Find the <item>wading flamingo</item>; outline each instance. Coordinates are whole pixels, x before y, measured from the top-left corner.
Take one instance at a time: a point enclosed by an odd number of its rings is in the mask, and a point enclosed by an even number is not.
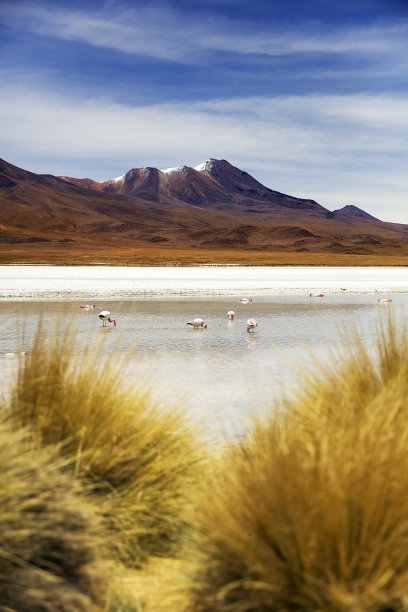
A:
[[[79,306],[81,307],[79,308],[87,310],[91,309],[95,309],[96,305],[95,304],[91,305],[87,304],[83,304]]]
[[[247,320],[247,332],[254,332],[255,327],[259,326],[258,325],[257,321],[253,318],[251,318]]]
[[[232,311],[228,311],[228,313],[227,313],[229,321],[233,321],[235,316],[235,312],[231,310]]]
[[[98,316],[101,321],[102,319],[103,325],[103,327],[106,327],[107,323],[107,322],[114,323],[114,326],[116,326],[116,320],[111,319],[110,316],[110,312],[106,310],[103,310]]]
[[[194,329],[200,329],[198,328],[205,329],[207,328],[207,325],[205,325],[203,320],[200,318],[195,318],[185,324],[193,326]]]
[[[243,304],[253,303],[252,302],[252,298],[240,298],[240,302]]]

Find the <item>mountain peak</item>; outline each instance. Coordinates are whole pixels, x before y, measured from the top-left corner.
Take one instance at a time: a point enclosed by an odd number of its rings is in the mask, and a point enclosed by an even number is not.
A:
[[[195,167],[194,166],[194,170],[201,172],[207,172],[209,173],[216,164],[221,161],[226,161],[224,160],[218,160],[213,158],[209,158],[209,159]]]
[[[237,168],[224,159],[210,158],[193,169],[197,171],[206,173],[213,177],[217,176],[221,172],[228,172],[235,171],[242,172]]]
[[[347,205],[338,210],[333,211],[335,215],[342,215],[352,217],[356,217],[368,219],[374,221],[380,221],[379,219],[371,215],[360,208],[354,205]]]

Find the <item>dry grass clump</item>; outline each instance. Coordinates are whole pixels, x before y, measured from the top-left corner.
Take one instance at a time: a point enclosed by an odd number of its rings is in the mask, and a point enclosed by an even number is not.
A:
[[[62,471],[61,461],[52,452],[33,450],[29,442],[27,432],[15,432],[6,424],[0,421],[0,610],[30,612],[93,612],[105,609],[106,597],[105,576],[101,567],[95,561],[99,553],[96,544],[97,519],[81,491],[78,483]]]
[[[108,543],[119,559],[128,565],[137,564],[148,556],[168,553],[177,540],[184,526],[183,511],[186,500],[186,490],[195,477],[198,455],[193,434],[178,412],[164,409],[152,398],[145,380],[136,390],[120,373],[122,363],[98,356],[96,352],[78,356],[73,349],[73,335],[62,336],[56,333],[50,344],[45,341],[39,328],[31,354],[21,364],[18,380],[11,402],[10,418],[17,427],[29,425],[35,429],[37,444],[41,445],[58,445],[72,473],[91,488],[93,498],[103,516]]]
[[[408,610],[408,341],[406,332],[398,336],[391,324],[386,332],[379,335],[377,356],[372,356],[361,347],[349,360],[335,364],[305,385],[295,407],[287,405],[285,413],[266,425],[257,425],[249,438],[232,447],[196,505],[196,528],[190,552],[193,569],[189,586],[190,600],[186,608],[189,612],[307,611],[395,612]]]

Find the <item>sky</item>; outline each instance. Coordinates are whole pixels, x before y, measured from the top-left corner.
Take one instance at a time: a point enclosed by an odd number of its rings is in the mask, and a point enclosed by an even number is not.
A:
[[[272,189],[298,197],[312,198],[331,210],[351,203],[384,220],[408,224],[408,0],[133,0],[47,0],[11,2],[0,0],[0,158],[32,172],[105,180],[121,175],[132,168],[152,166],[161,169],[184,165],[195,167],[209,158],[226,159]]]

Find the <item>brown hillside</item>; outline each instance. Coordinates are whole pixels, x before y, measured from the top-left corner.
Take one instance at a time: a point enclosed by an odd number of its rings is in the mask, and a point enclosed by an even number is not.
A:
[[[197,169],[185,167],[163,172],[154,168],[132,169],[119,179],[102,182],[31,173],[0,160],[0,262],[89,263],[95,261],[126,263],[208,263],[212,262],[314,264],[330,263],[336,265],[382,263],[405,264],[408,253],[408,226],[381,222],[371,218],[330,212],[312,200],[295,198],[267,189],[250,176],[225,161],[210,160]]]

